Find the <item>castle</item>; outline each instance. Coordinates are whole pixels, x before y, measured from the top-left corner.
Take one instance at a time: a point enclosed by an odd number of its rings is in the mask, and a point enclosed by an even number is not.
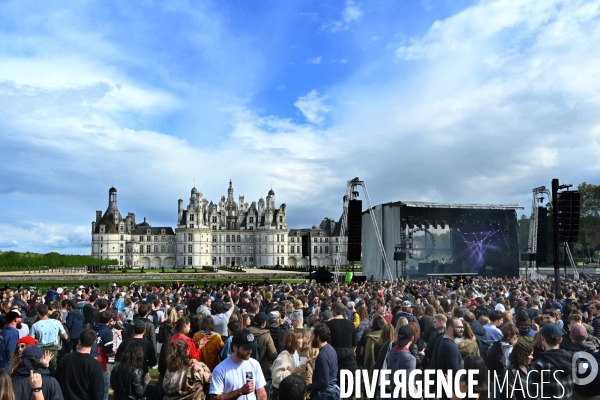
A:
[[[178,200],[177,226],[175,230],[170,227],[152,227],[147,221],[137,224],[134,213],[128,213],[124,219],[117,208],[117,191],[113,186],[109,190],[109,202],[106,212],[96,211],[96,220],[92,222],[92,257],[118,260],[120,266],[138,268],[194,268],[208,266],[272,267],[277,266],[309,266],[308,258],[302,256],[301,239],[303,234],[310,232],[312,239],[311,245],[313,266],[334,266],[338,250],[342,251],[341,264],[346,266],[345,238],[340,242],[340,223],[328,218],[309,229],[287,229],[286,204],[276,207],[275,192],[271,189],[265,199],[248,204],[241,195],[235,202],[233,185],[230,180],[227,197],[223,196],[217,204],[210,202],[194,187],[191,191],[188,206],[184,208],[183,199]]]

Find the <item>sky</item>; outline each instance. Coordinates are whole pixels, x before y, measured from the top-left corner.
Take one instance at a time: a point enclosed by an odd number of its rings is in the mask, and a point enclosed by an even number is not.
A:
[[[288,228],[310,227],[326,217],[339,219],[347,181],[357,176],[366,183],[372,205],[395,201],[519,204],[529,213],[532,187],[549,186],[553,178],[576,185],[582,182],[598,184],[600,165],[600,0],[488,0],[355,0],[105,1],[72,2],[7,0],[0,3],[0,250],[89,254],[94,211],[107,209],[109,187],[117,187],[120,213],[133,212],[140,223],[145,216],[152,226],[176,226],[178,198],[187,203],[194,184],[208,200],[219,201],[232,179],[235,192],[251,204],[273,188],[277,205],[287,204]]]

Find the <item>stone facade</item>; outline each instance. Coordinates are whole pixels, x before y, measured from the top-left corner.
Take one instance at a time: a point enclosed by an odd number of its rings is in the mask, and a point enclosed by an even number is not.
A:
[[[250,204],[241,195],[235,202],[233,185],[230,180],[227,197],[223,196],[217,204],[210,202],[194,187],[191,192],[188,204],[185,208],[183,200],[178,200],[177,226],[175,230],[170,227],[153,227],[146,221],[136,225],[135,214],[129,213],[124,219],[117,208],[117,191],[114,187],[109,190],[109,203],[106,212],[96,211],[96,219],[92,224],[92,257],[116,259],[122,267],[167,268],[177,267],[234,266],[252,267],[259,266],[308,266],[308,258],[301,255],[301,235],[310,231],[312,236],[313,266],[333,266],[338,245],[342,251],[342,265],[347,265],[344,245],[339,243],[340,224],[328,218],[311,229],[287,230],[286,204],[277,208],[274,190],[270,190],[266,198]]]

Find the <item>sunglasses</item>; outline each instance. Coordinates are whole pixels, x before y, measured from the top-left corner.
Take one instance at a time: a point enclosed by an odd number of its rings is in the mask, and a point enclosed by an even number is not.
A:
[[[25,349],[27,346],[28,348],[28,345],[23,343],[22,343],[18,345],[17,344],[17,349],[21,351]]]

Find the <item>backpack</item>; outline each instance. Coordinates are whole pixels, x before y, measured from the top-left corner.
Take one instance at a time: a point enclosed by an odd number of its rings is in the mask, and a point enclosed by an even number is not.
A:
[[[9,361],[7,360],[10,359],[10,354],[5,361],[4,359],[4,355],[6,348],[5,343],[5,339],[3,335],[0,335],[0,360],[3,362]]]
[[[252,349],[251,358],[252,358],[259,362],[260,362],[260,349],[258,345],[258,341],[256,337],[254,340],[255,345],[256,343],[256,347],[253,351]]]
[[[494,341],[487,340],[483,340],[479,338],[477,338],[477,343],[479,348],[481,359],[482,357],[484,361],[485,360],[487,359],[488,352],[494,342]]]
[[[148,315],[152,317],[151,320],[154,325],[155,329],[155,331],[157,331],[160,325],[160,322],[158,316],[157,311],[163,311],[163,315],[165,315],[165,310],[162,308],[158,309],[160,310],[151,310]]]

